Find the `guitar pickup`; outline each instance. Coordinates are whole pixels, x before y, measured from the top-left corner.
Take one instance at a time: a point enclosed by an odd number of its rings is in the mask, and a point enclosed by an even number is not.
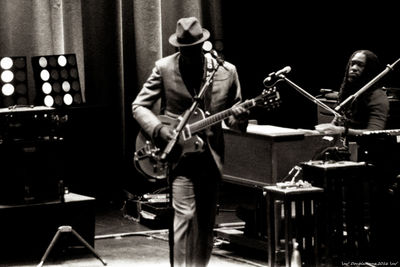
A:
[[[184,129],[182,130],[182,134],[183,140],[187,140],[191,138],[192,136],[189,125],[186,125]]]

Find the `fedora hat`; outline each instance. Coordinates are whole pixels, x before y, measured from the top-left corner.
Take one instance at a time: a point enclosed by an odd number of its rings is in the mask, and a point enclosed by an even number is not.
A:
[[[186,18],[182,18],[177,21],[176,32],[172,34],[169,38],[169,43],[174,46],[177,47],[189,46],[201,43],[207,40],[210,35],[209,31],[203,28],[197,18],[193,17],[188,17]]]

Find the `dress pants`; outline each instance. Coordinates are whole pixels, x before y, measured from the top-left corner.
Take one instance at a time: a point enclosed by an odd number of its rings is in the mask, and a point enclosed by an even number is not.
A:
[[[210,258],[213,246],[213,230],[215,222],[220,178],[220,174],[215,164],[212,160],[211,156],[208,157],[206,152],[206,155],[193,156],[182,161],[172,182],[172,203],[174,210],[173,235],[173,266],[206,266]]]

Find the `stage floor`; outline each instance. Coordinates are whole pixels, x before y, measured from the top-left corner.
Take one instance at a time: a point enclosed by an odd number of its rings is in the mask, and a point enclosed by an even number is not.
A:
[[[110,266],[169,266],[168,229],[150,227],[138,222],[127,213],[123,203],[101,202],[96,200],[94,250]],[[228,240],[215,237],[215,246],[209,266],[267,266],[267,253],[229,243]],[[76,244],[72,246],[55,246],[46,259],[44,266],[67,266],[88,267],[103,266],[102,262],[83,245]],[[223,192],[216,224],[216,229],[226,228],[231,229],[242,229],[245,223],[237,217],[235,210],[237,195]],[[36,254],[32,256],[26,256],[22,250],[19,256],[4,260],[0,260],[0,266],[37,266],[45,252]],[[72,233],[64,233],[61,235],[67,235]]]

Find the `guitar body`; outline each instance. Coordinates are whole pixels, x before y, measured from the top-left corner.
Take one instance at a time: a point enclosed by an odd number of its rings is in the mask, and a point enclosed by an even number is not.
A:
[[[134,164],[137,170],[153,181],[167,178],[168,171],[174,168],[178,163],[180,158],[190,153],[196,153],[204,150],[204,141],[195,134],[206,129],[212,125],[217,123],[232,115],[232,108],[214,114],[206,118],[203,111],[198,108],[194,110],[180,134],[177,141],[168,155],[168,161],[161,160],[164,150],[168,143],[160,144],[153,144],[151,138],[141,130],[136,139],[136,151],[134,155]],[[280,105],[280,97],[275,87],[267,89],[264,89],[261,95],[239,104],[244,108],[248,109],[255,106],[262,106],[269,110]],[[162,123],[177,130],[181,118],[176,119],[163,115],[157,116]],[[186,118],[188,113],[182,116]]]
[[[184,128],[176,144],[177,148],[172,151],[172,161],[164,162],[160,161],[160,157],[166,144],[159,144],[155,145],[143,130],[140,131],[136,138],[134,160],[135,167],[148,178],[155,180],[164,179],[167,177],[168,167],[173,168],[178,164],[181,157],[187,154],[200,152],[204,150],[204,141],[196,135],[192,135],[188,129]],[[175,129],[180,120],[164,115],[157,116],[163,124],[171,127]],[[188,125],[201,120],[205,118],[204,112],[197,108],[193,113],[188,122]]]

